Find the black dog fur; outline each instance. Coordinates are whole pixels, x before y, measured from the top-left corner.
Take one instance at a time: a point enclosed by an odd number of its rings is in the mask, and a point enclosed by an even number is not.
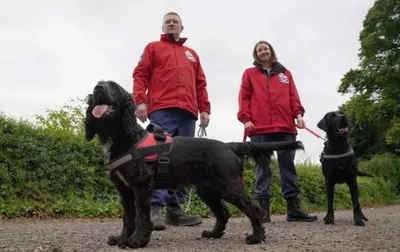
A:
[[[159,165],[157,161],[150,163],[141,159],[117,169],[129,185],[125,185],[115,172],[110,172],[110,178],[113,182],[120,196],[123,209],[123,227],[120,236],[109,236],[108,245],[117,245],[122,248],[128,247],[133,248],[145,247],[148,243],[153,229],[150,214],[152,189],[159,188],[180,189],[190,185],[194,186],[199,197],[210,209],[216,217],[216,223],[212,230],[206,230],[202,232],[202,237],[209,238],[218,238],[222,237],[230,215],[226,206],[222,200],[229,202],[245,213],[251,221],[253,233],[245,238],[247,244],[261,243],[265,241],[265,231],[262,225],[261,212],[258,206],[252,203],[245,193],[242,178],[244,157],[251,156],[259,163],[274,150],[282,150],[305,149],[300,141],[275,143],[226,143],[215,140],[202,138],[174,137],[172,148],[169,154],[170,162],[170,172],[167,183],[160,185],[155,184],[154,175]],[[146,135],[147,131],[138,124],[135,114],[136,107],[130,94],[114,81],[100,81],[94,88],[93,94],[88,95],[87,100],[88,105],[85,121],[86,139],[90,142],[97,134],[107,156],[106,162],[114,159],[128,152],[130,148]],[[107,111],[99,118],[93,116],[92,111],[99,103],[108,105]]]
[[[372,177],[372,175],[359,171],[357,161],[348,139],[348,130],[349,124],[346,115],[340,111],[333,111],[325,114],[325,116],[321,119],[317,125],[317,127],[326,132],[328,138],[325,144],[321,157],[322,169],[325,180],[327,199],[327,213],[324,219],[324,224],[334,224],[334,211],[333,207],[334,195],[334,189],[335,185],[345,183],[349,186],[353,207],[354,225],[359,226],[364,226],[365,222],[369,220],[364,216],[359,203],[359,193],[357,181],[357,176],[365,176]]]

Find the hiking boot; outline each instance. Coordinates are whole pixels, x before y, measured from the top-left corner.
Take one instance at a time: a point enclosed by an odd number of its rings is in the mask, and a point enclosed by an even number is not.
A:
[[[295,197],[287,199],[287,221],[293,221],[308,222],[312,222],[317,220],[317,216],[313,215],[311,215],[301,210],[299,206],[299,200]]]
[[[202,219],[201,216],[196,215],[194,216],[186,215],[186,213],[181,209],[179,205],[175,205],[173,206],[167,206],[166,211],[166,223],[170,225],[179,226],[193,226],[198,225],[202,223]]]
[[[259,204],[261,209],[262,215],[262,222],[265,223],[269,223],[271,222],[270,213],[270,199],[268,198],[262,198],[264,199],[259,199]]]
[[[152,205],[151,208],[151,221],[153,225],[153,230],[163,230],[166,228],[165,219],[163,215],[162,214],[162,206],[158,205]]]

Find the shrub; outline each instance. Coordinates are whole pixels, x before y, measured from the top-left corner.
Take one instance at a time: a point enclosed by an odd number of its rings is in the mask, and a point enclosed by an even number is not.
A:
[[[370,160],[361,161],[359,164],[360,170],[370,173],[374,175],[382,178],[390,183],[390,190],[396,194],[400,194],[400,159],[397,155],[390,153],[379,154],[373,155]]]
[[[79,212],[79,208],[85,209],[83,201],[91,202],[100,208],[96,211],[102,213],[116,212],[107,210],[101,210],[103,202],[106,209],[115,204],[118,200],[113,186],[109,180],[100,155],[98,142],[89,142],[85,141],[82,134],[62,134],[58,131],[48,131],[25,121],[7,118],[1,114],[0,122],[0,213],[8,217],[39,215],[56,215],[73,214],[75,210]],[[89,215],[93,211],[87,206]],[[81,207],[78,203],[83,203]],[[70,208],[76,208],[74,211]]]
[[[62,216],[77,217],[112,217],[121,216],[121,209],[116,191],[110,181],[100,153],[99,141],[88,142],[84,139],[82,125],[83,115],[78,108],[65,106],[59,111],[49,111],[49,117],[40,117],[37,124],[0,115],[0,217],[6,218],[29,217],[58,217]],[[361,196],[360,201],[363,206],[383,205],[398,202],[399,168],[400,161],[397,157],[389,154],[376,155],[372,160],[361,162],[360,169],[374,173],[377,177],[371,178],[358,178]],[[297,165],[299,187],[302,191],[301,197],[303,209],[309,210],[326,209],[326,199],[324,189],[324,181],[319,164],[304,163]],[[272,160],[271,168],[273,173],[271,191],[273,195],[271,213],[286,213],[286,203],[281,195],[279,173],[276,160]],[[203,216],[211,216],[210,211],[192,189],[191,194],[186,194],[187,200],[183,207],[191,214],[199,214]],[[346,208],[351,207],[351,199],[347,185],[337,185],[335,192],[335,202],[338,208]],[[245,166],[245,189],[253,200],[255,185],[254,162],[247,160]],[[241,212],[233,206],[228,204],[232,216],[242,216]]]
[[[300,197],[302,208],[307,211],[326,210],[326,197],[324,183],[324,179],[320,164],[301,163],[297,164],[298,184],[301,191]],[[360,193],[360,204],[363,206],[381,206],[400,202],[400,197],[393,192],[391,183],[380,176],[373,177],[375,178],[357,177]],[[286,202],[280,192],[280,181],[279,172],[276,160],[272,160],[271,167],[273,175],[271,189],[272,196],[271,201],[271,214],[282,214],[286,213]],[[348,186],[345,184],[337,184],[335,187],[334,202],[337,209],[345,209],[352,208],[352,202]],[[246,183],[246,190],[254,201],[254,190],[255,186],[254,165],[252,162],[247,162],[245,171]],[[204,205],[201,201],[199,203],[195,197],[189,212],[192,214],[199,214],[203,216],[210,216],[210,212]],[[233,206],[228,204],[230,211],[236,216],[243,215]]]

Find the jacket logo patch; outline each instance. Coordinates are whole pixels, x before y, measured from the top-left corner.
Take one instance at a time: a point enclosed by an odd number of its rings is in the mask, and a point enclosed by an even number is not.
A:
[[[187,50],[185,52],[186,57],[191,61],[194,62],[196,62],[196,60],[194,56]]]
[[[288,78],[285,74],[281,73],[278,75],[281,83],[288,84],[289,82]]]

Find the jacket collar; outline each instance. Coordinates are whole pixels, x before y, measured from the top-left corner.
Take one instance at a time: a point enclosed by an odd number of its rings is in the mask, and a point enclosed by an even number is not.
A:
[[[175,43],[179,45],[183,45],[186,42],[187,38],[181,38],[177,41],[175,41],[173,35],[171,34],[161,34],[160,40],[163,41],[171,43]]]
[[[280,62],[276,61],[272,63],[272,65],[271,69],[270,74],[278,74],[284,72],[286,69]],[[266,72],[266,71],[259,62],[255,61],[254,60],[253,65],[262,71]]]

